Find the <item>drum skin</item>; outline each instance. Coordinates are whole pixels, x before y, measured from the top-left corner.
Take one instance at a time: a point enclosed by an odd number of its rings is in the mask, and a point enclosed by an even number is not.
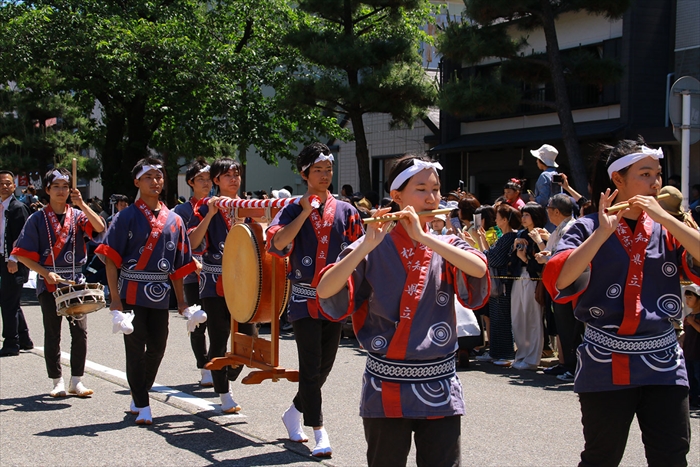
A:
[[[232,318],[239,323],[270,323],[272,316],[278,317],[286,308],[290,291],[289,282],[286,276],[286,260],[267,253],[264,247],[262,226],[256,222],[249,224],[236,224],[230,230],[225,243],[222,261],[222,279],[225,299]],[[272,263],[276,262],[275,295],[275,303],[272,303]]]

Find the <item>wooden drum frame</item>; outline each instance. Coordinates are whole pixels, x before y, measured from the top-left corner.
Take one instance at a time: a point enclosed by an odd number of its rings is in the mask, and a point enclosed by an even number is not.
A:
[[[53,293],[56,303],[57,315],[61,316],[72,317],[83,315],[97,311],[105,307],[106,303],[104,293],[104,285],[97,283],[94,284],[87,283],[83,284],[74,284],[59,288]]]

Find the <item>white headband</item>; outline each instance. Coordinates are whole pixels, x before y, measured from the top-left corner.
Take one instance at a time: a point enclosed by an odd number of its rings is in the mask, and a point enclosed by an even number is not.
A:
[[[642,145],[641,152],[627,155],[618,159],[611,164],[607,170],[609,177],[612,179],[613,172],[619,171],[632,165],[642,159],[649,157],[651,157],[656,160],[661,159],[664,157],[663,151],[660,149],[652,149]]]
[[[393,181],[390,187],[390,191],[399,189],[403,183],[419,172],[426,169],[433,169],[437,175],[437,170],[442,170],[443,168],[439,162],[429,162],[418,159],[415,159],[413,164],[401,172]]]
[[[302,167],[301,172],[305,171],[310,167],[315,164],[324,161],[330,161],[332,164],[334,161],[334,157],[332,154],[326,155],[322,153],[316,158],[316,160],[312,163],[308,164]]]
[[[57,170],[55,170],[51,173],[54,177],[52,182],[54,182],[58,180],[64,180],[68,182],[69,180],[69,176],[64,174]]]
[[[207,165],[199,171],[197,173],[195,176],[200,174],[203,173],[209,173],[210,171],[210,165]]]
[[[162,169],[162,165],[157,164],[159,165],[144,165],[141,170],[136,176],[135,179],[139,179],[150,170],[157,170],[161,172],[161,174],[163,173],[161,169]]]

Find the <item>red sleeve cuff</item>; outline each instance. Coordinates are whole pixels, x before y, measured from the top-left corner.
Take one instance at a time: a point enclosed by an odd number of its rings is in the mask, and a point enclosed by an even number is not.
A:
[[[196,264],[193,260],[191,262],[181,267],[171,274],[169,276],[171,280],[175,280],[182,279],[190,274],[190,273],[195,272],[196,268]]]
[[[36,262],[40,262],[40,255],[36,252],[29,251],[21,248],[17,247],[13,248],[10,254],[14,256],[18,256],[25,257]]]
[[[293,250],[294,242],[291,243],[291,246],[287,252],[281,251],[274,247],[273,243],[273,239],[276,233],[284,227],[284,225],[277,224],[268,228],[266,232],[266,243],[265,247],[268,253],[277,257],[282,258],[286,258],[290,256]]]
[[[543,275],[542,280],[553,301],[560,303],[574,302],[585,291],[587,287],[583,287],[574,293],[566,294],[556,288],[556,283],[561,272],[569,256],[573,253],[574,249],[570,249],[556,254],[547,262],[543,270]]]
[[[354,310],[354,302],[355,298],[354,293],[355,286],[352,274],[348,279],[347,283],[348,295],[348,307],[345,313],[340,317],[335,317],[330,315],[324,311],[319,298],[316,294],[316,300],[318,304],[318,310],[322,316],[330,321],[338,322],[342,321],[352,314]],[[327,266],[322,269],[319,275],[319,281],[327,271],[335,265],[335,263]],[[339,293],[343,293],[342,289]]]
[[[100,254],[105,256],[112,260],[117,268],[121,268],[122,258],[115,250],[109,246],[105,244],[100,244],[95,251],[96,254]]]

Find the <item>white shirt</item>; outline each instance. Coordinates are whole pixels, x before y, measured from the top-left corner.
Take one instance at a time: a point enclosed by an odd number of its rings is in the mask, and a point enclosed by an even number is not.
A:
[[[546,244],[545,250],[550,251],[553,255],[556,251],[557,245],[563,236],[571,225],[575,220],[571,215],[562,221],[552,233],[549,238]]]

